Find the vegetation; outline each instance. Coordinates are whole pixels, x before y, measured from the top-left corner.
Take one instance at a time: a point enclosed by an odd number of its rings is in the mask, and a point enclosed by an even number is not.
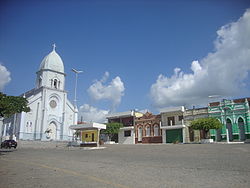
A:
[[[7,96],[7,95],[0,92],[0,117],[9,117],[14,114],[17,113],[25,112],[29,112],[30,110],[30,108],[28,106],[28,102],[25,98],[18,96]]]
[[[124,127],[123,126],[123,125],[122,123],[118,123],[114,122],[115,123],[106,123],[106,130],[103,130],[103,133],[107,134],[109,138],[110,139],[119,133],[120,128]]]
[[[210,129],[220,129],[222,126],[221,122],[217,119],[213,118],[201,118],[199,119],[193,120],[191,123],[191,128],[193,128],[195,130],[200,130],[204,131],[205,135],[205,138],[209,138],[209,134],[208,134]]]

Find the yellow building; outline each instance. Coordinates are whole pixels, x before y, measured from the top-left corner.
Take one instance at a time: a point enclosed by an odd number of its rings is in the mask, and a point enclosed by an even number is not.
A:
[[[83,130],[85,131],[81,131],[81,141],[84,143],[97,142],[98,138],[98,130]]]
[[[77,130],[81,132],[81,145],[79,145],[85,147],[88,146],[99,146],[99,140],[100,130],[102,129],[106,129],[106,125],[105,124],[95,123],[82,123],[84,124],[71,125],[70,128],[74,130]]]

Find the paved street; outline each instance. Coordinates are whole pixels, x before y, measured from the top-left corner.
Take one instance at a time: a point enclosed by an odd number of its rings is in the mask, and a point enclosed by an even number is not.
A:
[[[234,144],[229,145],[225,144],[178,144],[176,145],[108,145],[107,148],[100,150],[85,150],[78,148],[72,148],[38,149],[26,148],[8,151],[9,150],[1,150],[0,159],[0,187],[6,188],[17,187],[29,188],[38,187],[56,187],[60,188],[69,187],[73,188],[82,187],[116,187],[120,188],[137,187],[231,187],[249,187],[250,183],[250,144]]]

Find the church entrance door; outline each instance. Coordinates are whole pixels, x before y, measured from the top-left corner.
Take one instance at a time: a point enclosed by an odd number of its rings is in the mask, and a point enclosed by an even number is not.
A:
[[[48,131],[49,129],[50,131],[49,139],[54,140],[56,140],[56,124],[53,122],[51,122],[48,127]]]

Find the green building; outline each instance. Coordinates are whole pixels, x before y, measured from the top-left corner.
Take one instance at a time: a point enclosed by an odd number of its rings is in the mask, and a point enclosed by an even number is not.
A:
[[[213,117],[219,119],[223,126],[221,129],[217,130],[210,130],[210,134],[211,138],[217,141],[222,141],[227,140],[227,130],[228,128],[228,133],[229,141],[245,141],[246,139],[250,139],[250,112],[249,108],[250,104],[250,98],[243,98],[241,99],[228,100],[224,99],[220,102],[217,102],[209,103],[208,107],[208,111],[209,117]]]

